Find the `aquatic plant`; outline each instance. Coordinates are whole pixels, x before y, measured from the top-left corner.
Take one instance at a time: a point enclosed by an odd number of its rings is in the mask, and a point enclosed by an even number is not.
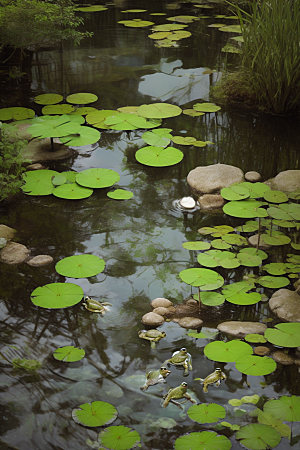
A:
[[[112,423],[116,418],[118,413],[115,407],[109,403],[101,401],[92,401],[94,402],[82,404],[76,408],[72,409],[72,417],[75,422],[85,426],[92,427],[96,427],[106,425]]]
[[[77,348],[73,346],[66,346],[58,348],[54,351],[53,356],[56,360],[67,362],[75,362],[81,360],[85,355],[85,350],[80,348]]]

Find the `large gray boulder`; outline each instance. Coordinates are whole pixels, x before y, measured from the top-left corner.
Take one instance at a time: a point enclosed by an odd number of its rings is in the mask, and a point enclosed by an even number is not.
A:
[[[187,181],[193,192],[198,195],[206,194],[219,193],[222,188],[227,187],[233,184],[238,183],[245,181],[244,174],[242,170],[234,166],[223,164],[214,164],[216,165],[204,166],[200,166],[190,171],[187,177]]]
[[[220,324],[216,327],[219,331],[227,333],[234,336],[238,338],[244,338],[248,334],[256,333],[263,335],[267,328],[265,324],[257,322],[252,322],[232,321],[228,321]]]
[[[281,320],[287,322],[300,322],[300,297],[297,292],[286,289],[278,289],[272,296],[269,302],[269,306],[273,313]]]
[[[276,176],[274,178],[267,181],[266,182],[271,188],[273,190],[280,190],[286,193],[289,193],[295,191],[300,188],[300,170],[288,170],[281,172]]]

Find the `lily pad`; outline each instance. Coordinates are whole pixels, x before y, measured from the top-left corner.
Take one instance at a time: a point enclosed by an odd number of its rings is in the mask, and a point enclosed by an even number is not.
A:
[[[52,283],[37,288],[32,292],[31,297],[31,301],[37,306],[44,308],[55,309],[62,308],[66,308],[74,305],[80,302],[84,294],[82,289],[80,286],[70,283]]]
[[[240,263],[237,259],[233,253],[227,251],[213,250],[209,250],[205,252],[198,255],[197,259],[200,264],[209,267],[215,267],[220,266],[224,268],[234,268],[239,267]]]
[[[288,201],[288,195],[281,191],[271,190],[269,192],[269,190],[265,192],[263,196],[266,201],[274,203],[283,203]]]
[[[29,119],[34,117],[35,115],[35,111],[31,109],[22,107],[11,107],[9,108],[1,108],[0,111],[0,121],[15,120],[19,121],[20,120]]]
[[[151,118],[160,119],[178,116],[182,113],[182,109],[178,106],[172,104],[166,103],[154,103],[152,104],[146,104],[142,105],[138,108],[137,113],[140,116],[147,118]]]
[[[193,241],[191,242],[186,242],[182,244],[182,247],[189,250],[208,250],[210,247],[210,243],[201,241]]]
[[[85,350],[83,349],[77,348],[73,346],[63,346],[65,347],[61,347],[54,351],[53,355],[56,360],[67,362],[73,362],[81,360],[85,355]]]
[[[222,239],[215,239],[211,241],[211,246],[216,249],[223,250],[232,248],[231,247],[231,245],[226,242]]]
[[[214,403],[207,404],[203,403],[198,405],[193,405],[188,409],[187,413],[190,419],[198,423],[211,423],[216,422],[222,419],[226,416],[226,411],[224,407],[218,404]]]
[[[264,195],[266,191],[270,191],[270,187],[267,185],[263,183],[259,182],[252,183],[250,182],[243,182],[238,185],[238,186],[248,189],[250,194],[250,198],[253,199],[264,197]]]
[[[70,146],[79,146],[90,145],[96,143],[100,138],[100,132],[90,127],[84,126],[80,126],[74,134],[71,134],[65,137],[61,137],[60,140],[62,143],[66,143]]]
[[[50,170],[44,169],[40,169],[42,170],[30,171],[23,174],[23,178],[26,183],[20,188],[28,195],[35,195],[39,196],[44,195],[51,195],[54,189],[54,186],[52,182],[52,177],[58,175],[58,172]]]
[[[224,283],[224,279],[216,272],[209,269],[197,268],[189,268],[191,269],[186,269],[180,272],[179,275],[184,282],[193,286],[200,287],[204,290],[212,290],[216,289],[215,284],[222,286]]]
[[[238,246],[247,245],[247,240],[245,237],[238,234],[235,234],[231,233],[233,234],[228,234],[223,237],[223,240],[229,244]]]
[[[266,271],[271,275],[283,275],[287,273],[288,269],[285,263],[270,263],[266,265],[261,268]]]
[[[54,105],[47,105],[42,108],[42,114],[47,115],[67,114],[69,114],[75,111],[75,107],[71,105],[67,104],[56,104]]]
[[[124,426],[120,425],[118,426],[112,426],[103,430],[99,433],[98,440],[99,444],[110,450],[128,450],[138,445],[140,441],[140,437],[139,433],[135,430],[131,428]]]
[[[300,220],[300,204],[292,203],[288,204],[284,203],[277,206],[272,206],[267,209],[268,214],[275,219],[282,220]]]
[[[256,424],[250,424],[240,428],[240,429],[236,434],[236,439],[239,440],[242,445],[249,449],[256,450],[261,450],[273,448],[279,444],[281,440],[281,436],[275,429],[268,425],[260,424],[254,423]]]
[[[259,411],[258,416],[258,422],[262,424],[268,425],[275,429],[279,432],[282,437],[286,437],[290,438],[291,432],[291,428],[286,424],[285,424],[280,420],[275,418],[272,414],[264,412],[265,411]]]
[[[268,413],[280,420],[289,421],[291,422],[300,421],[300,397],[292,395],[293,396],[283,396],[277,400],[270,400],[264,404],[264,412]]]
[[[214,361],[223,362],[234,362],[242,356],[245,355],[251,355],[253,352],[252,347],[248,344],[242,341],[238,340],[233,340],[227,342],[219,341],[215,341],[210,343],[206,345],[204,349],[204,353],[206,357]]]
[[[169,147],[165,148],[152,146],[148,146],[142,148],[136,152],[135,156],[138,162],[145,165],[156,167],[162,167],[174,165],[179,163],[183,158],[183,153],[179,150],[174,147]]]
[[[193,110],[194,108],[197,112],[198,111],[206,113],[210,113],[219,111],[222,108],[212,103],[197,103],[193,105]]]
[[[82,254],[80,255],[76,255],[64,258],[57,263],[55,267],[56,271],[61,275],[72,278],[84,278],[93,276],[98,274],[102,272],[105,267],[105,263],[103,259],[95,255],[87,254]]]
[[[268,254],[262,250],[251,247],[248,247],[244,248],[239,251],[239,255],[242,253],[247,253],[253,256],[257,256],[262,260],[266,259],[268,258]]]
[[[129,199],[133,197],[133,192],[125,190],[126,189],[117,189],[115,190],[107,193],[107,195],[108,197],[113,199],[120,200],[124,200]]]
[[[110,126],[105,124],[105,122],[106,118],[110,116],[114,116],[118,114],[118,111],[112,110],[103,110],[97,111],[97,110],[87,114],[86,119],[87,123],[88,123],[97,128],[104,129],[110,129]]]
[[[174,446],[175,450],[230,450],[232,445],[229,439],[223,435],[219,435],[215,432],[209,431],[204,431],[200,432],[193,432],[186,435],[180,437],[176,439]]]
[[[85,187],[94,188],[105,188],[111,186],[120,180],[120,175],[115,171],[110,169],[98,168],[94,168],[85,170],[76,174],[76,182],[80,185]]]
[[[150,21],[147,21],[139,19],[134,19],[130,20],[126,20],[118,21],[118,23],[123,24],[128,27],[135,27],[133,28],[140,27],[145,27],[149,26],[154,25],[154,23]]]
[[[72,417],[75,422],[88,427],[96,427],[106,425],[112,423],[116,419],[117,415],[117,411],[115,407],[109,403],[101,401],[95,401],[91,403],[86,403],[79,406],[79,407],[72,410]]]
[[[90,5],[92,6],[82,7],[75,8],[76,11],[89,12],[97,12],[106,10],[109,8],[107,8],[102,5]]]
[[[242,252],[242,251],[237,254],[237,258],[240,262],[242,266],[243,265],[247,267],[254,267],[258,266],[262,264],[262,260],[260,256],[257,254],[252,254],[248,252]],[[256,251],[256,249],[253,250]]]
[[[188,115],[194,117],[196,117],[201,116],[205,114],[204,112],[197,111],[193,109],[186,109],[182,111],[184,113],[182,114]]]
[[[175,144],[182,145],[192,145],[197,141],[196,138],[187,136],[188,137],[178,136],[174,136],[173,135],[172,140]]]
[[[258,230],[259,228],[259,223],[256,221],[247,221],[245,224],[240,226],[236,227],[236,231],[243,232],[254,232]]]
[[[223,198],[230,201],[232,200],[236,200],[236,201],[248,198],[250,195],[249,190],[244,188],[239,185],[235,186],[228,187],[221,189],[220,193]]]
[[[187,25],[179,24],[164,24],[160,25],[157,25],[151,29],[156,32],[158,32],[163,31],[161,32],[169,31],[173,31],[180,30],[186,27],[187,27]]]
[[[228,26],[227,26],[219,28],[220,31],[226,32],[237,33],[241,33],[241,26],[239,25],[230,25]]]
[[[208,306],[218,306],[224,303],[225,302],[225,298],[222,294],[215,292],[201,292],[200,299],[201,297],[201,303]],[[194,297],[196,300],[199,294],[195,294]]]
[[[46,94],[42,94],[35,97],[34,100],[35,103],[43,105],[50,105],[59,103],[63,100],[63,96],[59,94],[53,94],[50,93]]]
[[[66,184],[67,179],[63,174],[59,174],[57,175],[52,178],[52,182],[54,186],[59,186],[64,184],[65,182]]]
[[[265,287],[269,288],[278,289],[286,286],[290,284],[290,281],[285,277],[284,277],[263,276],[262,276],[258,278],[257,277],[256,282]]]
[[[289,244],[291,242],[291,238],[282,233],[278,231],[274,231],[273,230],[272,235],[270,231],[266,231],[266,233],[261,234],[261,236],[263,240],[266,244],[271,245],[277,246]]]
[[[259,201],[253,200],[249,200],[231,201],[224,205],[223,210],[226,214],[231,216],[244,218],[268,217],[268,212],[264,209],[260,207],[263,206],[263,203]]]
[[[234,295],[228,296],[226,298],[227,301],[234,304],[241,305],[252,305],[258,303],[261,299],[261,294],[257,293],[258,292],[245,293],[241,292],[243,293],[238,293]]]
[[[235,362],[236,369],[242,373],[247,374],[245,375],[261,376],[269,374],[276,370],[277,365],[273,359],[266,356],[262,357],[248,354],[249,355],[240,356]]]
[[[283,347],[289,347],[294,348],[300,346],[300,323],[281,323],[276,325],[275,324],[275,328],[269,328],[266,330],[264,335],[267,340],[273,344]]]
[[[90,197],[93,193],[93,189],[87,188],[81,186],[76,183],[67,183],[69,184],[64,184],[60,186],[57,186],[52,192],[55,197],[72,200],[78,200]]]
[[[81,115],[83,116],[91,113],[97,111],[97,109],[93,107],[85,106],[84,107],[80,107],[76,108],[76,110],[69,114],[72,115]]]
[[[173,33],[170,31],[159,31],[161,32],[156,32],[149,35],[147,36],[151,39],[158,40],[164,39],[171,35]]]
[[[233,231],[234,231],[234,228],[230,226],[226,225],[219,225],[221,226],[207,227],[203,227],[197,230],[201,234],[210,234],[214,237],[219,237],[224,236]]]
[[[172,129],[164,128],[157,128],[156,130],[150,131],[145,132],[142,136],[142,138],[148,145],[158,147],[166,147],[169,145],[171,138],[172,140],[172,135],[169,133],[173,130]]]
[[[253,343],[266,343],[267,341],[264,336],[261,335],[256,333],[250,333],[245,336],[245,340],[248,342]]]

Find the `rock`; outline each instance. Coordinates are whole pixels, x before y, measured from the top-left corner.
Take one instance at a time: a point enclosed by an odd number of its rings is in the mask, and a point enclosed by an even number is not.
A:
[[[244,338],[248,334],[259,334],[263,335],[267,328],[265,324],[257,322],[250,322],[232,321],[228,321],[220,324],[216,327],[219,331],[227,333],[234,336],[238,338]]]
[[[269,306],[273,313],[281,320],[287,322],[300,322],[300,298],[299,294],[293,291],[283,288],[276,291],[272,296],[269,302]]]
[[[257,234],[248,238],[248,243],[253,247],[257,247],[258,239],[258,234]],[[261,235],[260,237],[259,244],[259,248],[262,249],[267,250],[271,248],[272,246],[268,244],[265,243]]]
[[[219,193],[222,188],[227,187],[235,183],[239,183],[244,181],[244,175],[242,170],[234,166],[223,164],[214,164],[216,165],[204,166],[200,166],[190,171],[187,177],[187,181],[189,185],[194,192],[199,195],[204,194],[210,194]]]
[[[200,197],[199,197],[198,201],[200,206],[200,209],[204,210],[208,210],[222,208],[225,203],[224,199],[221,195],[217,194],[205,194]]]
[[[199,308],[199,304],[197,300],[193,299],[189,299],[186,301],[186,305],[188,305],[190,307],[195,307]]]
[[[176,305],[175,309],[174,318],[181,318],[191,316],[199,313],[199,304],[195,299],[195,303],[193,302],[189,303],[188,304],[189,300],[185,303],[184,303]]]
[[[260,174],[258,172],[254,171],[248,171],[245,175],[245,177],[246,181],[253,182],[259,182],[262,178]]]
[[[7,241],[13,239],[14,236],[16,232],[17,231],[3,224],[0,224],[0,237],[6,239]]]
[[[171,312],[169,308],[161,307],[157,307],[159,308],[155,308],[152,312],[157,314],[163,316],[163,317],[172,315],[172,310]]]
[[[155,313],[151,312],[149,312],[143,316],[141,320],[143,324],[155,327],[162,325],[164,322],[164,317]]]
[[[184,318],[175,319],[174,321],[180,326],[184,328],[198,329],[199,328],[202,326],[203,322],[201,319],[193,317],[182,317]]]
[[[266,182],[271,188],[273,190],[280,190],[286,193],[289,193],[295,191],[300,188],[300,170],[288,170],[281,172],[275,177],[274,178],[267,181]]]
[[[47,169],[46,167],[39,163],[34,163],[36,164],[31,164],[26,167],[26,171],[38,170]]]
[[[260,356],[264,356],[269,354],[270,353],[270,349],[268,347],[264,346],[258,346],[254,348],[254,354]]]
[[[52,261],[53,263],[53,258],[49,255],[40,255],[36,256],[27,261],[27,264],[34,267],[38,267],[46,265],[51,263]]]
[[[157,298],[151,301],[151,306],[154,308],[162,307],[166,308],[172,306],[173,306],[173,304],[170,300],[163,298]]]
[[[287,354],[282,351],[276,351],[271,354],[272,358],[277,362],[283,365],[293,365],[295,360],[294,359],[294,358]]]
[[[52,161],[63,160],[77,153],[76,151],[70,148],[63,144],[56,137],[54,140],[54,151],[51,150],[51,146],[49,137],[44,139],[34,139],[30,141],[26,147],[22,149],[21,154],[23,159],[28,159],[34,163],[48,161]]]
[[[195,208],[196,204],[195,199],[194,201],[193,197],[183,197],[179,202],[179,203],[182,207],[187,209],[191,209]]]
[[[9,242],[0,252],[0,260],[5,263],[13,265],[14,264],[18,264],[23,262],[27,260],[29,256],[30,252],[30,250],[25,246],[21,244],[13,242]]]

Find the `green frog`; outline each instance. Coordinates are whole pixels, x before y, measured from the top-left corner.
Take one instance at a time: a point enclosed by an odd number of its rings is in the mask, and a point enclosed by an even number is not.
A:
[[[150,341],[151,347],[153,349],[155,349],[155,343],[159,341],[161,339],[165,337],[166,337],[166,333],[164,331],[160,331],[155,329],[151,329],[149,330],[140,330],[138,333],[139,337]]]
[[[103,316],[107,310],[108,311],[107,305],[108,306],[113,306],[109,303],[105,302],[100,302],[90,298],[91,297],[85,296],[84,295],[84,300],[83,304],[88,311],[92,312],[101,313]]]
[[[205,379],[200,378],[194,379],[196,380],[200,380],[203,386],[203,390],[205,393],[209,391],[208,390],[207,386],[211,384],[215,384],[217,387],[221,384],[221,380],[225,379],[227,378],[225,374],[220,368],[216,368],[216,370],[212,373],[208,375]]]
[[[165,379],[171,372],[166,367],[162,366],[159,370],[149,371],[146,375],[146,379],[145,384],[141,387],[139,388],[144,391],[145,391],[149,388],[147,387],[160,383],[166,383]]]
[[[164,362],[164,364],[168,364],[167,363],[175,365],[182,365],[184,368],[184,376],[188,375],[190,369],[191,371],[192,369],[192,360],[191,355],[187,352],[186,348],[181,348],[180,350],[173,353],[172,357]]]
[[[183,409],[181,405],[181,404],[187,402],[185,401],[189,401],[192,403],[197,403],[187,392],[187,384],[186,382],[182,382],[180,386],[174,388],[169,390],[168,393],[163,396],[164,401],[162,405],[162,407],[166,407],[168,406],[170,402],[174,404],[180,408]],[[180,403],[181,402],[176,402],[175,399],[182,399],[180,398],[185,398],[186,400]]]

